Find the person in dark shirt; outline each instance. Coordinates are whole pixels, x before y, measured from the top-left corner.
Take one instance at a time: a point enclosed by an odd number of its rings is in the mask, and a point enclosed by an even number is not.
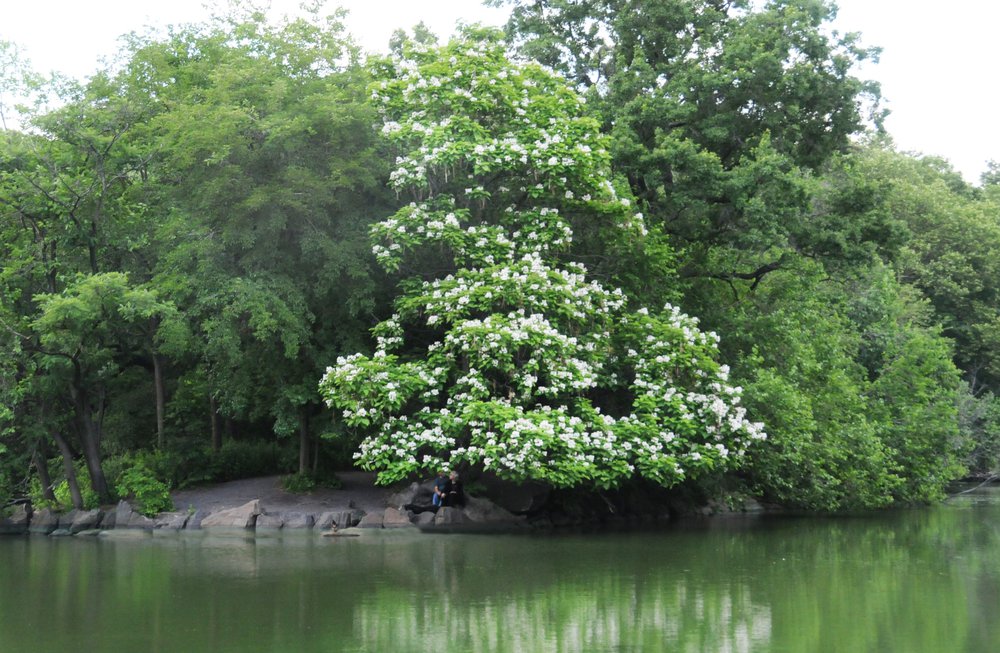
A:
[[[457,472],[452,471],[445,486],[445,495],[443,505],[451,507],[459,507],[465,505],[465,499],[464,488]]]
[[[449,479],[445,470],[440,470],[438,476],[435,480],[432,499],[433,506],[440,507],[443,503],[447,496],[447,488],[449,483]]]

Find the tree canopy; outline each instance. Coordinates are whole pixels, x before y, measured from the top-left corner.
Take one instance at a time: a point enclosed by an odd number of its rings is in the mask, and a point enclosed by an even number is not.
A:
[[[882,130],[878,83],[856,77],[857,64],[878,56],[859,36],[830,30],[836,7],[825,0],[732,1],[494,0],[513,9],[505,33],[473,26],[443,45],[423,27],[393,35],[390,56],[363,58],[335,14],[277,20],[241,4],[204,24],[128,36],[117,60],[82,81],[36,76],[11,44],[0,44],[0,421],[0,505],[15,497],[80,506],[131,492],[146,479],[169,486],[261,473],[297,473],[309,483],[353,463],[378,471],[383,482],[412,479],[444,466],[563,488],[662,486],[689,497],[755,496],[765,501],[819,511],[937,501],[953,478],[1000,471],[1000,320],[997,301],[1000,194],[996,164],[973,187],[941,159],[897,152]],[[14,91],[33,99],[18,109],[9,100]]]
[[[341,357],[322,383],[329,404],[342,408],[348,424],[371,427],[377,433],[362,442],[359,460],[389,482],[443,468],[481,468],[515,479],[544,480],[555,486],[614,486],[636,475],[669,486],[708,469],[733,467],[751,441],[765,437],[761,426],[748,421],[725,371],[715,360],[716,334],[699,332],[695,321],[668,304],[662,311],[630,310],[624,292],[588,279],[586,266],[563,259],[573,238],[572,222],[601,221],[641,238],[646,232],[643,219],[609,181],[608,150],[595,121],[584,114],[582,99],[561,79],[535,65],[513,65],[495,35],[471,33],[439,49],[410,44],[401,57],[381,64],[387,76],[373,91],[384,115],[383,130],[400,151],[391,179],[395,189],[415,200],[372,228],[377,258],[388,268],[396,268],[414,249],[435,248],[437,268],[456,270],[447,276],[411,282],[396,302],[397,314],[377,326],[378,344],[374,355]]]

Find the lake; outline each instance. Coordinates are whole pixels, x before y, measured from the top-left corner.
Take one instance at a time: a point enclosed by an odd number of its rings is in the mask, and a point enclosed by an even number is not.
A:
[[[370,532],[356,538],[323,538],[312,532],[253,538],[192,533],[98,538],[0,537],[0,649],[3,653],[76,651],[125,653],[411,651],[594,651],[931,653],[988,652],[1000,647],[1000,490],[987,488],[930,508],[848,517],[723,517],[684,521],[656,530],[518,535],[435,535],[412,532]]]

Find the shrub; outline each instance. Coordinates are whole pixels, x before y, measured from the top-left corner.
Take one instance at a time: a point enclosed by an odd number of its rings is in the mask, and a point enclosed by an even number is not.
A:
[[[342,482],[335,474],[327,473],[309,474],[296,473],[284,476],[281,480],[282,486],[286,491],[294,493],[307,493],[312,491],[319,487],[329,489],[340,489],[342,486]]]
[[[53,491],[55,502],[47,500],[43,497],[41,485],[37,478],[32,478],[29,491],[29,495],[34,506],[50,508],[57,511],[64,511],[73,508],[73,504],[68,481],[64,478],[54,482]],[[88,470],[83,462],[79,460],[74,463],[75,473],[83,501],[84,509],[93,509],[99,507],[100,503],[99,498],[93,490]]]
[[[234,480],[290,471],[290,461],[286,459],[279,447],[274,442],[252,441],[227,441],[215,456],[217,471],[216,481],[223,481]]]
[[[282,486],[286,491],[294,493],[308,493],[315,489],[317,485],[315,478],[308,474],[298,473],[287,475],[282,477],[281,482]]]
[[[117,479],[115,485],[116,491],[120,497],[133,501],[137,510],[146,516],[150,516],[173,509],[173,504],[169,491],[168,485],[157,479],[151,470],[140,462],[135,462],[132,466],[126,469]]]

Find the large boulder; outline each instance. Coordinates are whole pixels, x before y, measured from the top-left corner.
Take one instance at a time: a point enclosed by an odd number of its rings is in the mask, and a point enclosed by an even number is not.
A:
[[[298,529],[300,530],[312,528],[315,522],[315,516],[310,513],[299,513],[295,512],[284,515],[284,528],[289,529]]]
[[[477,480],[483,486],[486,496],[499,506],[515,514],[524,514],[538,511],[546,504],[550,496],[551,488],[546,484],[530,481],[515,483],[501,479],[490,473],[486,473]]]
[[[457,507],[442,507],[437,512],[433,523],[437,526],[445,526],[467,524],[471,521],[462,509]]]
[[[365,511],[357,508],[353,508],[350,510],[343,510],[339,512],[326,512],[321,515],[320,519],[316,520],[316,528],[320,528],[324,530],[328,530],[332,528],[337,528],[342,530],[360,524],[365,515]]]
[[[44,534],[48,535],[57,529],[59,522],[59,516],[50,509],[46,508],[35,512],[30,523],[29,532]]]
[[[169,530],[180,530],[185,528],[190,517],[189,512],[166,512],[158,515],[154,520],[156,529]]]
[[[405,489],[395,493],[389,496],[386,502],[387,506],[401,510],[405,510],[407,506],[415,504],[431,506],[433,493],[434,481],[429,481],[424,483],[413,482]]]
[[[256,531],[279,530],[286,525],[283,515],[266,513],[257,516],[255,527]]]
[[[0,517],[0,535],[18,535],[28,532],[28,525],[31,524],[31,504],[19,504],[11,509],[10,514],[5,517]]]
[[[114,529],[135,529],[152,530],[156,525],[153,520],[135,511],[127,501],[121,500],[115,509]]]
[[[201,528],[201,522],[207,515],[206,511],[202,510],[196,510],[188,519],[185,528],[189,530]]]
[[[383,516],[383,528],[409,528],[414,527],[412,526],[410,513],[391,507],[385,509]]]
[[[428,511],[429,512],[422,512],[415,515],[411,521],[416,527],[422,527],[433,526],[435,522],[436,514],[437,513]]]
[[[75,509],[72,509],[67,512],[58,515],[58,525],[57,530],[69,530],[73,522],[79,513],[84,511],[79,511]]]
[[[485,498],[467,497],[466,503],[463,509],[465,514],[471,521],[481,523],[511,523],[523,521],[523,517],[516,515]]]
[[[335,523],[335,516],[339,513],[332,511],[323,511],[316,519],[314,524],[315,528],[322,530],[328,530],[334,527]]]
[[[225,528],[232,529],[253,529],[256,524],[257,517],[263,513],[259,500],[253,500],[239,507],[219,511],[208,515],[201,522],[201,529]]]
[[[13,507],[13,508],[8,516],[0,518],[0,535],[5,534],[22,534],[27,532],[31,521],[31,517],[32,513],[30,504],[20,504]]]
[[[83,531],[97,529],[100,525],[104,517],[104,513],[98,509],[86,511],[77,511],[69,526],[69,531],[73,534],[77,534]]]
[[[358,524],[357,527],[366,529],[373,528],[383,528],[383,513],[379,512],[372,512],[364,515]]]

